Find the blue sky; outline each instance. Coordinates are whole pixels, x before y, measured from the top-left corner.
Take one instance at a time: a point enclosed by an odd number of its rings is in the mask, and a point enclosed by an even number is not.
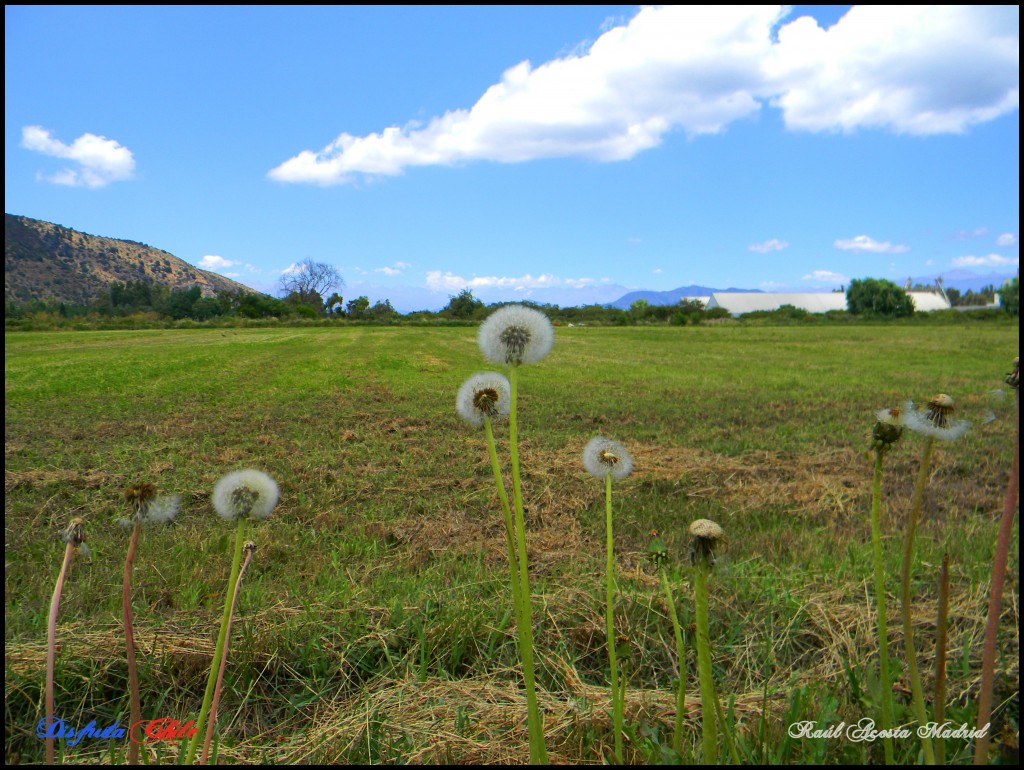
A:
[[[1015,5],[959,8],[734,7],[169,7],[5,6],[5,210],[94,234],[141,241],[271,294],[288,267],[307,258],[336,265],[346,281],[344,297],[389,298],[400,311],[439,307],[464,287],[486,301],[527,298],[564,305],[611,301],[632,289],[667,290],[688,284],[770,290],[831,290],[854,278],[1017,273],[1019,262],[1019,10]]]

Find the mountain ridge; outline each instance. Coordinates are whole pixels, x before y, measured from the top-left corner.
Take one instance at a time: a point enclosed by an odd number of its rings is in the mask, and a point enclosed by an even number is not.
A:
[[[34,300],[86,304],[95,300],[115,282],[140,281],[185,290],[198,286],[204,297],[223,292],[254,292],[250,288],[223,276],[196,267],[170,253],[139,242],[88,234],[53,223],[5,212],[5,302],[28,302]]]

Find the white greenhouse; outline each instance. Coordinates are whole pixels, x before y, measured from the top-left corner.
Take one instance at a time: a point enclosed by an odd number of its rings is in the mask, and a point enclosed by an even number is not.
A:
[[[774,311],[784,305],[789,305],[813,313],[824,313],[835,310],[840,311],[847,309],[846,296],[845,292],[786,293],[733,292],[719,292],[712,294],[706,305],[707,309],[722,307],[734,316],[757,311]],[[941,295],[931,292],[908,292],[916,311],[922,312],[949,309],[951,304]]]

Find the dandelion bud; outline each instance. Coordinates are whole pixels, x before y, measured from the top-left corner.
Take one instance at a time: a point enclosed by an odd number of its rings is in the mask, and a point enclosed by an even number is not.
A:
[[[647,554],[650,561],[658,568],[666,566],[669,560],[669,556],[667,546],[661,538],[656,530],[652,530],[651,535],[652,539],[649,544],[647,550]]]
[[[716,523],[707,519],[698,519],[689,526],[689,534],[693,539],[691,544],[690,557],[692,563],[701,565],[708,568],[714,565],[716,561],[715,550],[725,543],[725,537],[722,528]]]
[[[1009,386],[1015,389],[1019,389],[1019,356],[1014,358],[1012,371],[1006,376],[1005,381]]]
[[[872,431],[872,449],[879,451],[887,451],[902,437],[904,420],[902,411],[898,408],[877,410],[876,415],[877,421]]]

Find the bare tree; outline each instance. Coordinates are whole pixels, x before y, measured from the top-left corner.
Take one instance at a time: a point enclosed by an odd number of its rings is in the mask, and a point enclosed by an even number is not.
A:
[[[337,269],[329,264],[316,262],[307,258],[282,275],[280,279],[280,288],[286,297],[291,297],[301,302],[317,305],[318,310],[322,311],[324,306],[324,297],[333,289],[344,288],[345,283]]]

